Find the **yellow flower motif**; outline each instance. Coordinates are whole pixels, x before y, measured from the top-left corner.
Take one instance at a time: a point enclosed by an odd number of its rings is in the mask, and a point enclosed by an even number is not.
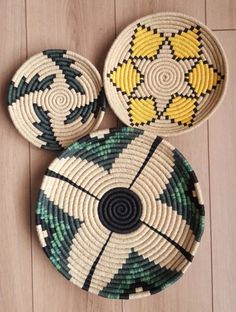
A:
[[[133,57],[150,58],[154,57],[157,53],[160,47],[163,43],[165,39],[160,33],[157,33],[149,27],[142,26],[140,25],[136,30],[135,32],[134,39],[133,39],[131,51],[132,51],[131,56]]]
[[[174,55],[179,58],[191,58],[198,57],[199,55],[200,47],[200,43],[199,30],[195,28],[191,30],[184,31],[179,34],[174,35],[174,36],[169,38],[172,48],[173,46]]]
[[[195,89],[197,96],[199,96],[208,92],[206,91],[211,91],[217,84],[221,80],[221,76],[216,72],[215,73],[214,69],[207,64],[204,64],[202,60],[201,59],[192,70],[189,74],[189,82],[194,89]]]
[[[184,124],[189,125],[191,122],[193,117],[195,106],[196,100],[194,99],[177,96],[171,102],[169,106],[166,110],[164,114],[164,116],[168,117],[168,119],[171,119],[182,124]]]
[[[140,124],[142,123],[146,124],[146,123],[150,122],[157,117],[155,108],[155,104],[154,100],[149,98],[147,99],[135,99],[131,98],[130,103],[130,111],[129,111],[132,121],[132,123],[136,123]]]
[[[128,95],[130,95],[133,90],[142,80],[142,76],[132,63],[131,58],[127,61],[120,65],[113,71],[109,74],[109,76],[111,80],[120,90],[124,92]]]

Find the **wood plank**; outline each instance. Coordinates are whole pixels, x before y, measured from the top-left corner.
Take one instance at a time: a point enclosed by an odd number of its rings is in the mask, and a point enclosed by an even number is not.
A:
[[[27,1],[27,10],[28,20],[27,24],[28,36],[28,48],[29,56],[44,49],[53,48],[65,48],[77,52],[91,60],[101,71],[106,51],[115,35],[114,14],[114,2],[109,0],[95,2],[91,0],[87,1],[42,0],[40,1]],[[33,223],[33,230],[34,234],[33,243],[33,265],[34,297],[34,311],[37,312],[47,311],[50,306],[50,312],[59,311],[112,311],[117,312],[121,311],[121,304],[118,302],[110,302],[92,295],[90,295],[71,284],[56,271],[45,256],[38,242]],[[31,147],[31,163],[32,195],[32,206],[35,202],[36,195],[40,186],[43,173],[51,160],[55,157],[54,153],[47,152]],[[110,112],[108,112],[101,126],[104,128],[116,125],[117,118]],[[31,217],[34,221],[34,210]]]
[[[143,0],[136,0],[138,1],[130,0],[129,1],[123,0],[117,0],[116,3],[116,9],[117,15],[116,24],[117,36],[121,30],[130,23],[136,19],[140,17],[158,12],[176,12],[185,13],[193,16],[203,22],[205,21],[205,15],[204,0],[199,0],[194,4],[192,0],[168,0],[164,1],[160,0],[151,0],[147,1]]]
[[[27,312],[32,311],[32,296],[31,245],[30,210],[29,159],[29,143],[21,137],[14,127],[10,119],[7,109],[6,95],[9,83],[13,75],[16,70],[26,58],[26,44],[25,11],[24,0],[14,1],[15,0],[0,1],[0,34],[1,38],[0,49],[0,57],[2,61],[0,69],[0,98],[1,102],[0,111],[0,126],[1,124],[0,139],[2,148],[0,157],[1,173],[0,187],[1,209],[0,227],[1,231],[0,240],[1,251],[0,256],[0,311],[12,311]]]
[[[220,108],[212,118],[209,123],[210,147],[210,179],[212,215],[212,237],[213,269],[213,284],[214,306],[214,312],[221,312],[236,311],[236,299],[235,295],[236,283],[235,263],[236,245],[236,230],[235,226],[236,212],[235,208],[236,196],[235,188],[236,186],[236,148],[235,142],[236,130],[236,111],[235,102],[236,92],[235,88],[236,70],[236,63],[235,59],[236,49],[236,31],[230,31],[226,32],[216,32],[225,49],[229,64],[230,72],[230,78],[228,82],[228,89],[224,100]]]
[[[210,210],[208,193],[209,193],[208,151],[208,137],[207,122],[204,125],[188,134],[177,137],[170,140],[175,146],[181,150],[190,162],[195,170],[201,183],[203,193],[206,205],[206,227],[203,239],[193,264],[189,270],[181,280],[173,286],[161,293],[151,297],[136,301],[130,301],[124,302],[123,306],[124,312],[139,311],[175,311],[190,312],[199,311],[212,311],[211,267],[211,253],[210,230]],[[143,1],[132,0],[134,1],[119,0],[116,4],[116,27],[118,32],[129,23],[142,16],[159,11],[179,11],[193,16],[204,22],[205,16],[205,10],[204,1],[200,1],[196,2],[179,0],[180,1]]]
[[[235,29],[236,27],[236,1],[234,0],[206,0],[207,21],[207,25],[211,28],[216,30],[216,29],[220,30],[221,29]]]

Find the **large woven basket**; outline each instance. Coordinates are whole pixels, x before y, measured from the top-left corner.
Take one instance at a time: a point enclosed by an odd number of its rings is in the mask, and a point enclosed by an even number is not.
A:
[[[104,86],[109,103],[114,112],[126,125],[154,131],[161,136],[172,136],[188,131],[210,117],[222,99],[225,91],[227,71],[226,57],[220,44],[210,29],[192,17],[177,13],[159,13],[144,17],[134,22],[123,30],[113,44],[107,56],[104,71]]]
[[[73,52],[65,50],[54,49],[44,51],[28,59],[17,71],[12,80],[9,88],[8,99],[10,115],[14,124],[20,133],[35,146],[50,150],[61,150],[79,138],[87,134],[98,127],[103,117],[105,109],[104,93],[102,87],[101,77],[95,67],[85,58]]]
[[[192,262],[202,234],[204,225],[204,206],[198,180],[190,165],[180,152],[170,144],[153,133],[133,128],[123,128],[119,129],[98,131],[74,143],[51,163],[45,175],[41,186],[36,209],[37,230],[42,247],[53,265],[70,281],[85,290],[111,299],[128,299],[141,297],[156,293],[164,289],[180,278]]]

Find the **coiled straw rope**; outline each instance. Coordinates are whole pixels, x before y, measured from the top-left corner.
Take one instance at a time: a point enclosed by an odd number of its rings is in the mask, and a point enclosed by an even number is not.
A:
[[[166,141],[152,133],[133,128],[123,128],[119,129],[98,131],[74,143],[51,163],[45,175],[41,187],[36,209],[37,230],[42,247],[53,264],[66,278],[83,289],[108,298],[119,299],[136,298],[156,293],[167,287],[181,277],[192,261],[199,243],[204,228],[204,206],[198,181],[191,167],[181,153]]]
[[[159,13],[141,18],[125,28],[114,42],[107,56],[104,69],[104,86],[109,103],[114,112],[126,125],[155,131],[159,136],[168,136],[175,135],[185,132],[199,124],[211,115],[222,99],[225,90],[227,71],[226,57],[220,44],[213,34],[205,25],[191,17],[177,13]]]
[[[13,123],[22,135],[33,144],[44,149],[55,150],[60,150],[66,147],[77,139],[87,134],[92,130],[98,127],[104,115],[105,107],[101,78],[97,70],[88,60],[73,52],[65,50],[53,49],[55,50],[47,50],[32,57],[28,60],[18,69],[11,82],[8,95],[9,110]]]

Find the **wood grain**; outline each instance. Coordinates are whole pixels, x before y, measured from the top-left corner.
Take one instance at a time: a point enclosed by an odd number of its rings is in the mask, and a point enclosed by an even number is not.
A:
[[[65,48],[77,52],[86,57],[91,61],[101,70],[103,66],[104,56],[115,35],[114,16],[114,9],[113,4],[110,0],[104,1],[70,1],[59,0],[50,1],[44,0],[39,2],[31,1],[27,1],[27,11],[28,51],[30,55],[49,48]],[[33,272],[34,294],[34,311],[45,312],[50,306],[50,312],[59,311],[113,311],[117,312],[121,311],[121,303],[117,302],[111,303],[107,300],[90,295],[74,286],[61,276],[52,266],[46,257],[43,253],[36,236],[33,223],[34,240],[33,238]],[[34,205],[43,174],[51,160],[55,157],[54,153],[47,152],[31,147],[31,163],[32,205]],[[116,117],[108,112],[101,126],[106,128],[116,125]],[[34,211],[32,211],[32,219],[34,219]],[[111,17],[108,20],[107,15]]]
[[[200,180],[206,205],[206,227],[204,237],[195,260],[192,266],[186,274],[176,285],[157,295],[150,298],[146,298],[139,301],[131,301],[123,303],[124,312],[139,311],[152,311],[156,310],[165,312],[178,310],[183,312],[192,311],[212,311],[212,297],[211,274],[211,254],[209,200],[208,194],[209,190],[208,161],[208,133],[206,122],[202,127],[190,133],[170,140],[173,144],[181,150],[190,162],[195,170]],[[204,22],[205,18],[205,8],[204,1],[199,1],[195,3],[191,2],[181,0],[179,1],[148,1],[135,0],[131,1],[119,0],[116,5],[116,16],[117,30],[121,29],[134,20],[146,14],[151,14],[160,11],[179,11],[193,16]]]
[[[207,16],[207,23],[209,27],[216,30],[217,29],[235,29],[236,27],[236,1],[234,0],[206,0]]]
[[[29,179],[29,144],[17,133],[10,120],[7,109],[6,95],[8,86],[14,72],[17,68],[26,58],[25,13],[24,1],[10,1],[0,1],[0,31],[1,41],[0,56],[1,62],[0,73],[0,97],[1,101],[0,114],[0,139],[1,143],[0,164],[1,171],[0,190],[1,206],[0,231],[0,245],[1,249],[0,256],[0,311],[32,311],[32,282],[31,259],[31,240],[30,217],[30,204],[29,200],[30,196]]]
[[[165,0],[167,1],[159,0],[151,0],[147,1],[143,0],[116,0],[116,11],[117,15],[116,22],[116,28],[117,34],[126,26],[133,21],[138,18],[146,15],[155,13],[160,12],[172,12],[172,11],[176,12],[185,13],[193,16],[197,18],[204,23],[205,19],[205,9],[204,0],[200,0],[194,4],[192,0]]]
[[[186,0],[78,0],[9,0],[0,2],[1,65],[0,70],[0,138],[2,146],[0,157],[1,178],[0,183],[1,215],[0,222],[0,312],[53,312],[57,311],[106,312],[154,312],[179,312],[236,312],[236,276],[234,268],[236,249],[235,239],[236,233],[234,222],[236,215],[235,209],[236,195],[236,147],[235,143],[236,129],[235,123],[236,111],[234,100],[236,96],[235,86],[236,74],[236,31],[224,31],[224,29],[236,29],[236,0],[202,0],[196,1]],[[29,145],[17,132],[11,122],[7,111],[6,98],[7,86],[14,72],[26,58],[44,49],[53,48],[65,48],[76,51],[91,60],[102,73],[105,56],[116,35],[129,23],[142,16],[160,11],[178,11],[194,16],[214,29],[220,29],[216,33],[226,51],[230,66],[230,77],[227,95],[222,105],[210,121],[192,132],[169,140],[181,150],[193,166],[200,180],[206,205],[206,228],[201,245],[192,266],[180,281],[160,294],[140,300],[119,302],[107,300],[87,293],[72,285],[54,269],[42,251],[35,232],[34,219],[34,205],[44,172],[56,154],[39,150]],[[113,127],[117,125],[117,119],[109,109],[100,128]]]
[[[236,32],[229,31],[227,32],[216,32],[226,51],[228,59],[230,71],[230,78],[228,86],[228,91],[224,101],[219,109],[209,122],[210,138],[210,175],[212,215],[212,234],[213,272],[214,312],[227,312],[236,310],[236,298],[235,294],[236,284],[236,275],[234,267],[235,263],[236,247],[236,232],[235,221],[236,213],[235,209],[236,197],[236,146],[235,142],[236,132],[236,108],[235,104],[236,92],[235,88],[236,72],[236,62],[235,58],[236,50]]]

